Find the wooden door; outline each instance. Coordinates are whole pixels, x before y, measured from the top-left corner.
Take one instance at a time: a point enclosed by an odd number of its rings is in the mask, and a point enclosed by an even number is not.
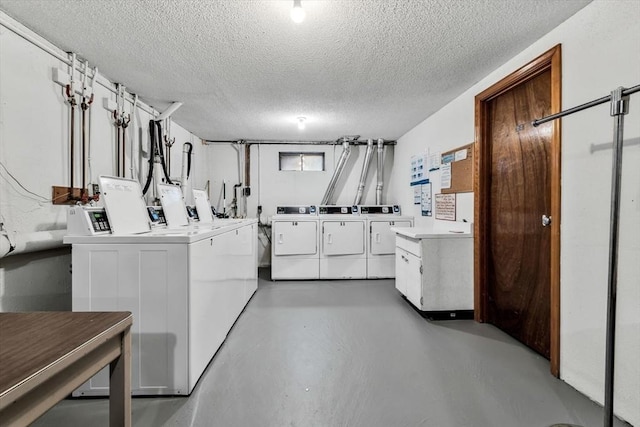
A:
[[[530,123],[535,119],[550,114],[550,69],[535,77],[518,85],[489,101],[487,131],[491,157],[490,190],[487,237],[489,249],[488,258],[488,321],[548,358],[549,354],[550,300],[550,227],[542,227],[541,215],[550,215],[550,150],[549,123],[535,128]]]
[[[560,126],[558,121],[535,127],[530,124],[533,120],[560,110],[560,46],[558,45],[485,91],[476,97],[476,123],[475,242],[475,300],[476,320],[492,323],[533,349],[551,360],[551,372],[559,375],[559,260],[560,188]],[[551,224],[545,227],[542,223],[542,215],[551,216]]]

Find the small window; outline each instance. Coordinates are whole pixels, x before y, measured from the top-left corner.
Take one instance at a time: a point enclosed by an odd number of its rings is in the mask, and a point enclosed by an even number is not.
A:
[[[324,153],[320,152],[279,152],[279,169],[282,171],[324,171]]]

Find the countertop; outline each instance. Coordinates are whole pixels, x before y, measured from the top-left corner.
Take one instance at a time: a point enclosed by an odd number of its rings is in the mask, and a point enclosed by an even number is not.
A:
[[[473,225],[470,223],[452,223],[449,227],[442,225],[435,227],[391,227],[391,230],[400,235],[414,239],[438,239],[461,238],[473,238]]]

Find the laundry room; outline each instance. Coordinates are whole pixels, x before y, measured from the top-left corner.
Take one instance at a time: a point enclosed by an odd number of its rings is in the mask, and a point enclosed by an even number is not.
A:
[[[0,425],[89,425],[184,426],[316,425],[325,426],[640,426],[640,22],[639,0],[532,0],[465,2],[407,0],[298,0],[142,1],[0,0]]]

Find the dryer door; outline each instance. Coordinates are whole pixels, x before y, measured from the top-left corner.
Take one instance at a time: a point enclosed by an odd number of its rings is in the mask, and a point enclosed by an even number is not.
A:
[[[335,221],[323,221],[322,229],[323,239],[323,255],[355,255],[364,253],[364,221],[351,221],[347,220],[341,221],[337,220]]]
[[[317,228],[317,221],[304,221],[274,221],[272,224],[272,242],[274,255],[311,255],[316,254],[318,249],[317,240],[318,231]]]
[[[370,223],[369,246],[371,254],[378,255],[394,254],[396,244],[394,232],[389,229],[392,227],[411,227],[411,222],[407,220],[400,221],[378,220],[372,220]]]

